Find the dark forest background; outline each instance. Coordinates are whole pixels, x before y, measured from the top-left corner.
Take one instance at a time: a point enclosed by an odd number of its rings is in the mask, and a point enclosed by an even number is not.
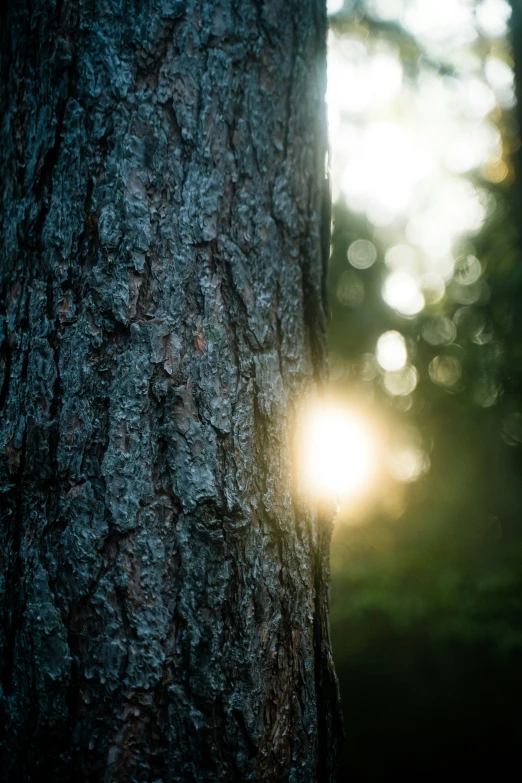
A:
[[[518,11],[502,1],[440,3],[440,15],[419,23],[426,2],[331,2],[330,61],[346,62],[346,91],[352,74],[363,76],[373,57],[397,58],[403,84],[384,106],[333,105],[337,129],[333,136],[334,221],[330,273],[330,363],[332,387],[377,420],[395,463],[368,497],[339,512],[332,549],[332,635],[348,733],[339,780],[415,779],[460,774],[470,777],[491,772],[498,781],[517,763],[522,727],[522,267],[519,227],[522,214],[518,157],[520,147],[515,94],[519,91],[518,71],[522,71],[522,36],[518,26]],[[471,125],[462,125],[463,151],[449,175],[469,184],[484,207],[478,224],[455,232],[451,246],[452,272],[445,270],[439,287],[432,266],[420,281],[421,306],[394,305],[385,282],[398,267],[392,247],[412,245],[411,208],[382,219],[366,191],[344,184],[343,134],[360,140],[374,119],[407,123],[408,101],[422,95],[428,84],[463,93],[462,103],[455,108],[455,126],[470,119],[463,104],[472,78],[490,90],[491,104],[472,117],[474,126],[497,129],[496,147],[465,159],[473,140]],[[389,330],[403,336],[411,370],[386,373],[375,359],[377,341]],[[417,189],[413,194],[414,207],[426,195]],[[330,71],[330,101],[342,99],[342,86],[332,98]],[[420,248],[420,256],[429,257],[429,248]],[[406,269],[418,281],[419,270]],[[396,154],[392,142],[385,154]]]

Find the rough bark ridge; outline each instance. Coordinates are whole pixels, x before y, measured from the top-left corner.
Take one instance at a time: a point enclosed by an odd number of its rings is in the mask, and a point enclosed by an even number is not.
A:
[[[325,172],[325,0],[11,0],[1,13],[1,206],[0,503],[2,781],[198,782],[230,781],[330,782],[338,728],[338,703],[327,629],[329,520],[303,503],[292,473],[291,427],[298,400],[323,382],[325,362],[324,280],[329,226]]]

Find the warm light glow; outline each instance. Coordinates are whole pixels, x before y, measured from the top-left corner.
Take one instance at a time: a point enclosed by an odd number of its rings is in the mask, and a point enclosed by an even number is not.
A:
[[[402,86],[403,72],[402,65],[394,50],[381,50],[369,58],[366,45],[357,37],[345,36],[338,38],[331,32],[329,38],[329,50],[327,100],[329,109],[335,108],[352,115],[356,115],[366,111],[371,107],[388,105],[400,92]]]
[[[408,356],[404,338],[398,331],[388,331],[380,336],[378,340],[376,354],[379,365],[386,371],[396,371],[402,369],[406,363]]]
[[[317,403],[305,414],[302,429],[302,451],[300,455],[302,478],[305,490],[310,491],[316,498],[341,502],[352,499],[368,488],[377,470],[378,461],[376,439],[371,427],[360,415],[343,406],[330,403],[321,404]]]
[[[424,142],[418,133],[409,132],[406,128],[394,122],[378,122],[368,123],[357,147],[343,170],[341,181],[341,189],[349,206],[356,211],[365,211],[371,221],[376,225],[384,226],[389,224],[399,216],[406,214],[419,185],[428,176],[433,165],[433,159],[427,150]]]
[[[328,0],[327,5],[327,11],[328,15],[333,15],[337,13],[342,9],[344,4],[344,0]]]
[[[439,273],[429,272],[419,277],[419,285],[426,304],[434,304],[440,301],[443,297],[445,293],[445,284],[443,278]]]
[[[401,313],[409,316],[414,315],[420,312],[424,305],[424,298],[420,290],[418,282],[416,278],[407,272],[397,271],[389,275],[386,279],[383,290],[383,297],[389,306]]]
[[[405,396],[411,394],[416,387],[418,380],[418,375],[415,367],[411,365],[405,365],[401,370],[385,372],[383,381],[384,387],[387,393],[393,396]]]
[[[488,81],[494,90],[500,90],[512,87],[514,80],[514,73],[512,69],[507,63],[500,59],[495,57],[487,57],[485,65],[485,74]]]
[[[423,210],[414,214],[408,223],[407,234],[409,239],[429,255],[442,258],[450,252],[453,242],[459,235],[476,233],[482,226],[486,216],[486,210],[483,204],[483,192],[462,179],[441,178],[437,184],[437,189],[432,193]]]
[[[415,272],[418,267],[418,252],[415,248],[403,243],[400,243],[391,247],[386,253],[385,258],[385,262],[392,272],[399,270]]]
[[[500,183],[508,176],[509,170],[506,164],[500,156],[495,158],[492,158],[485,162],[481,168],[481,171],[485,179],[493,183]]]
[[[403,482],[411,482],[416,480],[428,471],[430,466],[429,456],[420,448],[413,446],[404,446],[390,452],[387,460],[389,473],[397,480]]]
[[[511,14],[511,8],[509,4],[506,0],[484,0],[477,6],[475,11],[478,24],[482,32],[487,35],[493,37],[500,37],[506,35],[508,27],[507,24]]]
[[[473,9],[468,2],[460,0],[414,0],[406,6],[404,17],[405,26],[415,35],[429,44],[447,45],[449,43],[455,45],[463,45],[472,41],[476,37],[476,33],[473,22]]]

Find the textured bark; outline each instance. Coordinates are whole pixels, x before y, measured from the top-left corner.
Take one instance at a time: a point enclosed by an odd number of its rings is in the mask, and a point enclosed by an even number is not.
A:
[[[291,432],[299,400],[321,387],[325,374],[325,272],[329,235],[329,197],[325,172],[325,9],[322,0],[11,0],[1,13],[1,146],[2,204],[0,410],[1,592],[3,781],[212,782],[225,780],[306,783],[331,781],[339,724],[338,698],[327,629],[329,517],[305,502],[295,477]]]
[[[522,25],[522,6],[520,0],[510,0],[511,9],[510,30],[510,41],[512,48],[514,67],[515,82],[516,104],[515,110],[519,140],[522,139]],[[515,183],[516,207],[519,213],[522,213],[522,154],[520,145],[514,153],[514,158],[516,177]]]

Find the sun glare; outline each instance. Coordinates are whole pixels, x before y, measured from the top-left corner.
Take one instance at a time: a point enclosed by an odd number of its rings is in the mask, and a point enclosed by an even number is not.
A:
[[[317,499],[337,501],[340,505],[359,496],[370,487],[378,466],[378,453],[376,437],[369,423],[359,414],[343,406],[331,404],[316,404],[305,413],[302,430],[301,475],[304,487]]]

